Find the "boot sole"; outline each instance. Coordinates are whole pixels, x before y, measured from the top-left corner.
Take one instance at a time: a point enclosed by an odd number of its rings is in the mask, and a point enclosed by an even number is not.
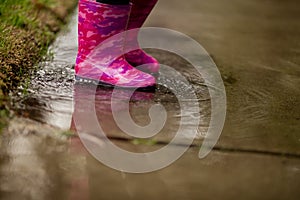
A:
[[[136,91],[149,92],[155,92],[156,88],[156,85],[144,87],[135,88],[131,87],[125,87],[117,86],[107,83],[99,81],[96,81],[96,80],[83,77],[75,75],[75,84],[92,84],[100,87],[109,88],[113,88],[122,89],[131,90],[136,89]]]

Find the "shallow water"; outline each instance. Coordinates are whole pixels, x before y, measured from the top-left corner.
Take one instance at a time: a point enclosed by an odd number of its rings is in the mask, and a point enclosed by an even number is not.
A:
[[[147,23],[148,26],[160,26],[177,30],[190,35],[204,46],[215,60],[221,72],[226,88],[228,100],[226,123],[220,139],[214,151],[206,158],[201,160],[197,159],[198,147],[194,146],[181,158],[169,167],[154,173],[139,175],[129,174],[115,171],[101,164],[86,152],[77,136],[68,137],[58,133],[53,136],[52,132],[60,132],[55,129],[51,131],[30,121],[14,121],[7,134],[1,138],[0,165],[0,196],[9,199],[97,199],[101,198],[150,199],[158,198],[177,199],[197,199],[201,198],[226,199],[240,198],[247,199],[295,199],[299,198],[300,174],[300,59],[300,27],[299,22],[300,12],[298,2],[294,0],[283,1],[275,0],[261,1],[257,0],[249,2],[234,0],[229,3],[221,0],[184,2],[179,0],[161,0]],[[21,115],[65,130],[75,130],[73,114],[82,109],[89,109],[82,102],[95,91],[86,85],[73,86],[73,65],[76,54],[76,16],[74,15],[69,26],[52,47],[53,59],[41,64],[41,68],[34,77],[26,95],[16,95],[15,103]],[[178,127],[181,117],[178,102],[174,99],[174,95],[161,86],[155,93],[136,92],[130,100],[130,113],[135,121],[142,126],[149,123],[148,110],[153,104],[161,103],[168,112],[167,123],[163,130],[148,143],[136,140],[120,131],[112,119],[110,98],[113,92],[109,89],[97,88],[95,102],[97,118],[107,135],[116,145],[133,152],[146,152],[158,149],[170,141]],[[163,63],[173,67],[187,76],[196,90],[200,105],[201,123],[198,129],[198,139],[194,141],[194,145],[200,145],[207,129],[210,115],[210,99],[201,77],[195,76],[189,63],[175,55],[155,50],[148,50]],[[118,95],[120,113],[125,109],[122,102],[129,94],[121,90]],[[194,111],[196,103],[190,102],[190,115],[198,115]],[[186,122],[187,130],[194,127]]]

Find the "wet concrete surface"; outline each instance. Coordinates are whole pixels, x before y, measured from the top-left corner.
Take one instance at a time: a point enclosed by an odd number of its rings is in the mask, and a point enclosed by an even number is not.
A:
[[[184,33],[192,37],[205,47],[217,64],[225,83],[228,101],[226,123],[220,139],[212,152],[204,160],[197,157],[199,148],[207,130],[210,116],[210,101],[207,89],[200,77],[195,76],[188,63],[174,54],[153,50],[149,50],[161,63],[171,66],[194,80],[193,85],[196,89],[200,104],[201,121],[195,143],[184,156],[167,168],[153,173],[139,175],[118,172],[101,164],[86,151],[75,134],[69,138],[70,132],[66,130],[76,130],[72,116],[80,107],[86,96],[90,94],[90,87],[86,85],[73,86],[73,65],[77,50],[76,15],[72,19],[69,26],[52,47],[53,59],[41,64],[41,68],[34,77],[25,96],[22,87],[14,101],[18,113],[31,119],[15,119],[1,137],[0,166],[0,199],[114,199],[118,198],[133,199],[152,199],[156,198],[177,199],[298,199],[300,195],[300,111],[300,59],[300,33],[299,14],[300,8],[297,1],[281,1],[275,0],[246,2],[238,0],[228,2],[219,0],[185,2],[177,0],[161,0],[145,25],[170,28]],[[130,102],[131,115],[138,124],[144,125],[149,122],[148,111],[151,105],[158,103],[164,105],[168,113],[166,126],[149,144],[135,140],[121,132],[112,119],[110,98],[112,90],[98,88],[95,99],[98,120],[113,143],[131,152],[149,152],[160,148],[171,140],[178,128],[181,116],[178,103],[173,94],[160,87],[155,93],[136,92]],[[129,94],[121,91],[118,96],[121,100]],[[190,110],[191,115],[198,114],[193,112],[193,103]],[[124,109],[120,103],[120,111]]]
[[[122,199],[217,199],[230,199],[234,198],[249,199],[297,199],[299,186],[297,183],[299,179],[299,159],[248,153],[214,151],[206,158],[200,161],[196,156],[199,148],[192,148],[181,158],[169,167],[157,172],[145,174],[131,174],[118,172],[102,165],[85,151],[77,137],[70,140],[62,137],[53,137],[53,133],[37,130],[43,137],[34,134],[24,135],[15,133],[3,139],[2,146],[8,156],[1,159],[1,198],[7,199]],[[151,146],[139,146],[119,140],[117,144],[132,151],[143,148],[148,151]],[[26,126],[37,126],[34,122],[27,122]],[[24,122],[15,121],[19,124]],[[31,131],[36,129],[31,127]]]
[[[219,144],[223,147],[228,148],[249,150],[254,149],[258,151],[299,154],[300,133],[299,118],[300,111],[299,64],[299,34],[300,30],[299,19],[299,8],[297,1],[257,1],[245,2],[237,0],[225,3],[217,0],[207,2],[195,1],[190,4],[184,4],[174,0],[170,6],[168,1],[161,1],[160,5],[148,24],[152,26],[162,26],[186,33],[201,43],[213,57],[223,76],[226,86],[228,101],[226,124]],[[180,13],[184,13],[184,17],[176,17]],[[164,8],[169,6],[168,12]]]

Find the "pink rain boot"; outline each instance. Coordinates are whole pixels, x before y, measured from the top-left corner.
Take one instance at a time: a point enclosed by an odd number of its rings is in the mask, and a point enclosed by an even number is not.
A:
[[[100,85],[121,87],[124,88],[152,88],[155,84],[155,78],[148,74],[138,70],[129,64],[125,59],[123,55],[124,41],[124,37],[117,37],[116,39],[110,40],[111,37],[123,32],[125,30],[128,20],[130,9],[130,5],[111,5],[99,3],[94,0],[79,0],[78,29],[78,41],[79,45],[75,68],[76,78],[77,81],[90,81]],[[105,42],[107,38],[110,42]]]
[[[133,66],[137,67],[138,66],[142,66],[139,69],[148,73],[152,74],[157,75],[159,71],[159,62],[154,58],[143,51],[139,46],[137,38],[138,36],[138,28],[141,28],[150,13],[154,7],[158,0],[131,0],[132,4],[132,7],[130,15],[129,22],[127,28],[127,30],[134,30],[129,33],[131,34],[126,34],[126,46],[125,50],[133,47],[137,49],[126,54],[125,55],[126,60]],[[144,65],[145,64],[150,64],[148,65]]]

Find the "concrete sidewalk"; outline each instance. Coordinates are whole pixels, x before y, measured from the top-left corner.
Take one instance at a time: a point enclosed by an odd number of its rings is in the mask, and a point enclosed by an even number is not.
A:
[[[168,167],[152,173],[142,174],[130,174],[116,171],[103,165],[86,152],[78,137],[67,137],[57,136],[60,129],[48,128],[34,121],[16,119],[1,139],[0,162],[0,185],[1,197],[8,199],[28,198],[33,199],[173,199],[284,199],[300,199],[300,90],[298,86],[300,82],[300,43],[299,6],[296,0],[281,1],[277,0],[262,1],[254,0],[249,2],[238,0],[229,1],[217,0],[206,1],[202,0],[191,0],[187,2],[179,0],[161,0],[147,22],[147,26],[155,26],[173,29],[187,34],[201,43],[214,59],[221,72],[226,87],[228,104],[226,123],[220,139],[212,152],[204,159],[198,159],[200,139],[178,160]],[[78,100],[73,91],[73,86],[70,80],[76,47],[74,43],[74,24],[70,24],[71,32],[66,32],[58,41],[57,56],[51,63],[47,63],[41,74],[34,79],[31,90],[40,89],[35,93],[27,96],[22,105],[30,118],[55,126],[68,128],[73,113],[71,105]],[[166,104],[166,109],[170,111],[169,124],[158,137],[156,145],[139,144],[124,135],[116,126],[109,111],[111,103],[107,98],[107,92],[99,90],[99,95],[95,97],[98,121],[108,130],[111,141],[121,148],[134,152],[146,152],[161,148],[171,137],[179,122],[177,104],[168,94],[155,93],[156,97]],[[147,122],[147,110],[154,101],[134,101],[130,106],[134,119],[142,123]],[[188,64],[175,56],[153,50],[152,52],[162,63],[183,71],[187,68]],[[62,69],[68,69],[58,77],[55,72]],[[206,104],[202,103],[201,108],[205,109]],[[193,75],[192,71],[186,74]],[[57,80],[62,80],[58,85]]]

